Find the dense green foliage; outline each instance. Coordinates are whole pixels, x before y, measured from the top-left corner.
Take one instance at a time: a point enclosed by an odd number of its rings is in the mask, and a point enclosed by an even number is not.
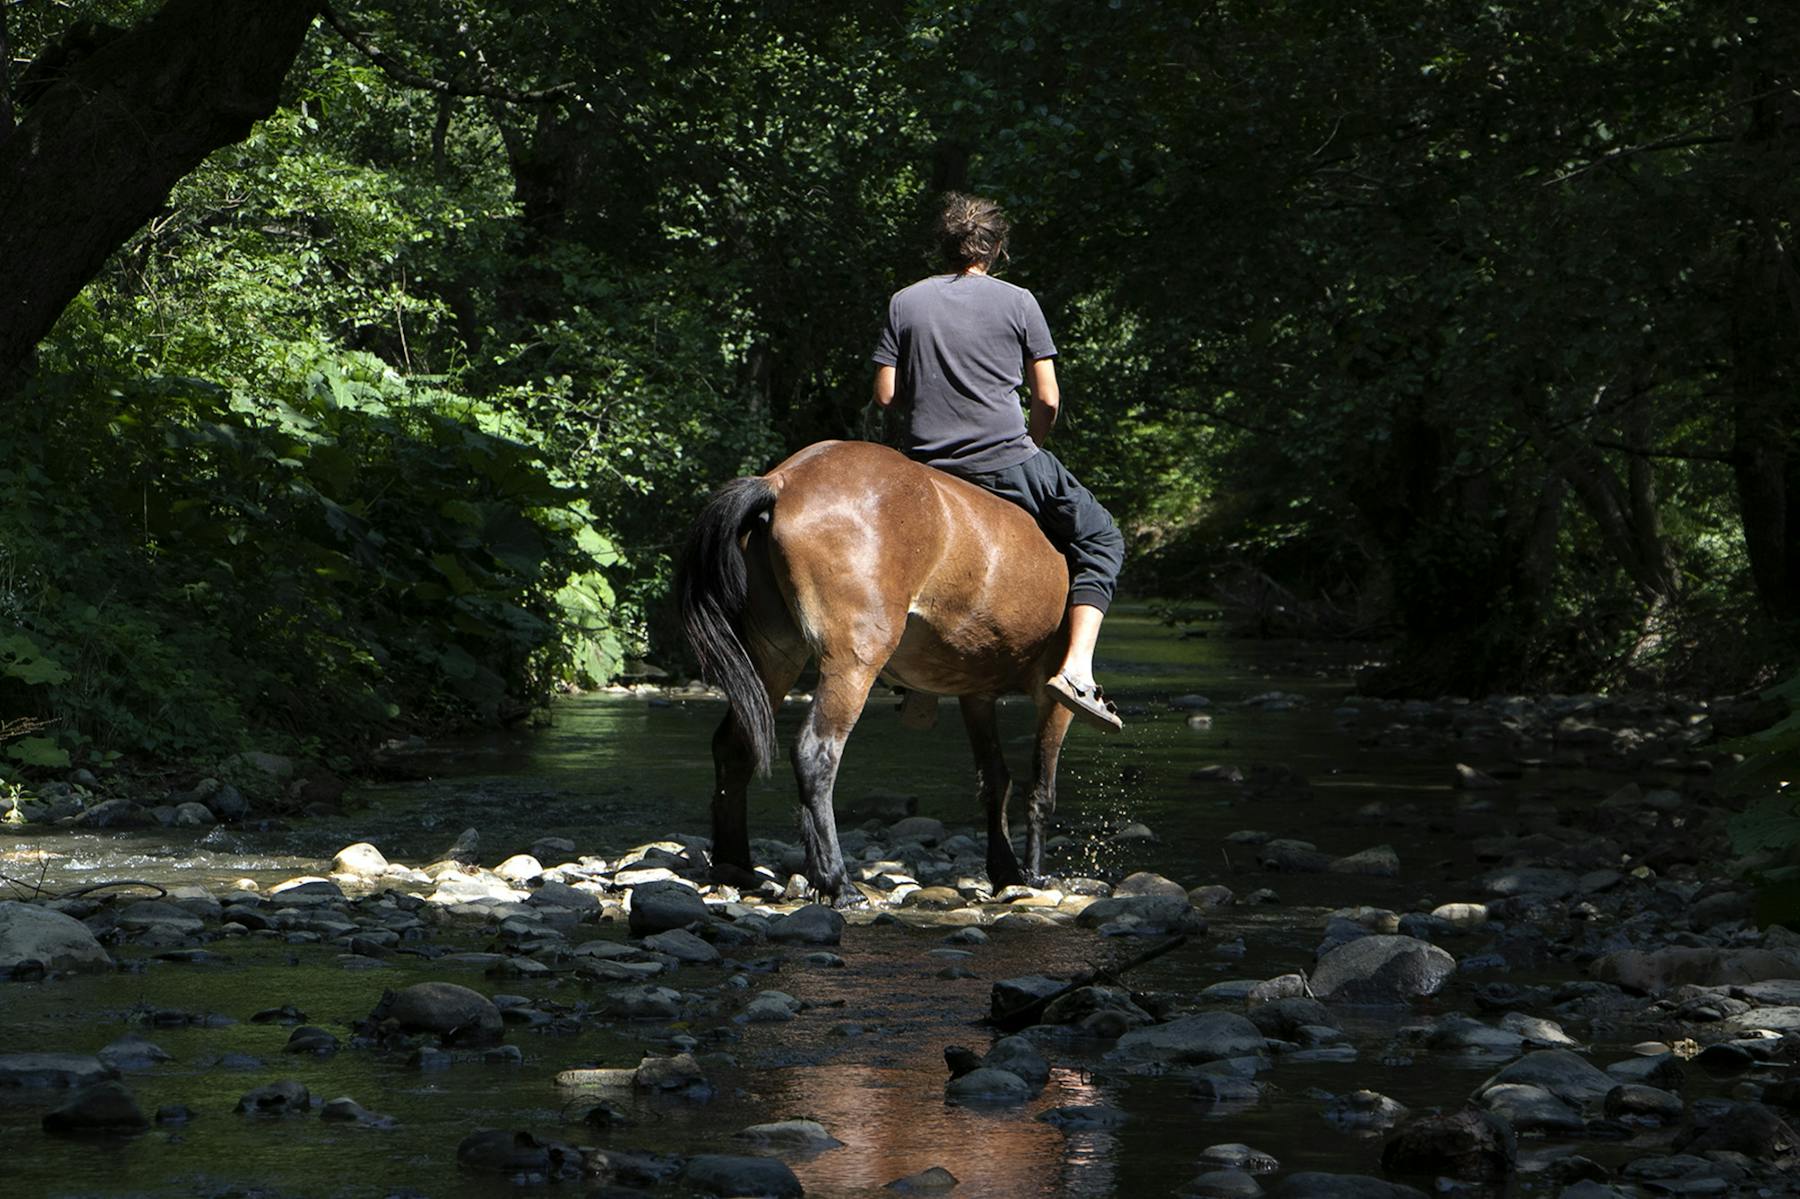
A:
[[[661,613],[671,549],[707,487],[817,438],[863,433],[869,345],[887,292],[927,269],[918,230],[945,186],[994,193],[1015,213],[1014,280],[1040,293],[1057,336],[1067,409],[1055,446],[1132,532],[1143,587],[1233,599],[1268,629],[1398,637],[1386,687],[1431,692],[1646,681],[1737,687],[1791,662],[1800,602],[1800,429],[1793,400],[1800,346],[1794,35],[1750,6],[1677,0],[1515,6],[1473,2],[954,5],[494,4],[472,8],[397,1],[344,13],[402,66],[386,71],[320,24],[287,77],[284,109],[194,171],[70,309],[10,399],[0,479],[0,715],[57,721],[10,748],[16,760],[142,749],[164,757],[221,749],[243,735],[358,743],[395,727],[514,714],[558,682],[607,679],[629,652],[676,659]],[[81,16],[131,24],[155,2],[6,8],[16,62],[31,61]]]

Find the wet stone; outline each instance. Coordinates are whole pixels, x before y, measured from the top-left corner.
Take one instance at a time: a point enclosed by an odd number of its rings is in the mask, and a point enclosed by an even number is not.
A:
[[[636,987],[618,988],[608,992],[602,1002],[602,1009],[608,1015],[629,1019],[673,1020],[679,1018],[681,1009],[681,994],[669,988],[646,985]]]
[[[310,1095],[306,1087],[295,1080],[279,1080],[243,1094],[234,1108],[235,1112],[258,1116],[284,1116],[305,1112],[311,1105]]]
[[[629,930],[632,936],[641,937],[706,921],[710,915],[703,898],[693,888],[680,881],[663,880],[643,883],[635,887],[630,894]]]
[[[951,1079],[946,1087],[946,1096],[950,1101],[967,1104],[995,1104],[1020,1102],[1030,1097],[1034,1090],[1027,1082],[1009,1071],[995,1068],[982,1067]]]
[[[1578,1110],[1542,1087],[1523,1083],[1504,1083],[1488,1087],[1479,1094],[1479,1101],[1484,1109],[1504,1119],[1519,1133],[1559,1134],[1580,1132],[1586,1124]]]
[[[1283,1176],[1269,1192],[1271,1199],[1425,1199],[1425,1192],[1413,1187],[1369,1176],[1311,1172],[1303,1172]]]
[[[540,1139],[530,1133],[483,1130],[465,1137],[458,1145],[456,1155],[458,1166],[473,1172],[500,1175],[519,1183],[540,1183],[582,1176],[585,1160],[580,1150],[556,1141]]]
[[[832,908],[819,904],[809,904],[772,923],[767,936],[772,941],[785,944],[836,945],[840,943],[845,923],[843,916]]]
[[[959,1185],[959,1180],[946,1168],[934,1166],[917,1173],[887,1183],[884,1188],[903,1194],[938,1194],[950,1191]]]
[[[375,845],[364,842],[360,842],[345,847],[334,856],[331,870],[335,874],[346,874],[364,878],[377,878],[388,870],[389,862]]]
[[[1607,1093],[1603,1100],[1603,1113],[1610,1118],[1637,1118],[1656,1123],[1669,1123],[1679,1121],[1686,1110],[1680,1097],[1670,1092],[1654,1087],[1635,1084],[1622,1084]]]
[[[682,1181],[690,1188],[708,1194],[726,1196],[756,1196],[786,1199],[803,1195],[804,1191],[799,1181],[785,1164],[773,1158],[715,1154],[702,1154],[689,1159],[682,1173]]]
[[[115,1070],[96,1056],[62,1053],[24,1053],[0,1055],[0,1092],[15,1090],[75,1089],[84,1088],[115,1077]]]
[[[1266,1047],[1265,1038],[1255,1025],[1243,1016],[1221,1011],[1182,1017],[1172,1022],[1134,1030],[1121,1038],[1109,1058],[1198,1063],[1250,1053],[1261,1053]]]
[[[1189,1181],[1181,1190],[1180,1194],[1198,1199],[1252,1199],[1264,1193],[1262,1186],[1250,1173],[1243,1170],[1227,1168],[1206,1171]]]
[[[746,1006],[744,1016],[750,1023],[777,1023],[791,1021],[801,1008],[800,1002],[789,994],[775,990],[768,990],[761,993]]]
[[[354,1123],[368,1127],[389,1128],[395,1125],[393,1118],[368,1111],[348,1096],[341,1096],[323,1103],[320,1112],[320,1119],[329,1122]]]
[[[96,1056],[105,1066],[120,1072],[142,1071],[172,1060],[172,1056],[152,1042],[136,1034],[128,1034],[104,1046]]]
[[[1500,1084],[1515,1083],[1539,1087],[1571,1105],[1579,1107],[1598,1102],[1617,1084],[1616,1080],[1576,1054],[1559,1050],[1545,1050],[1532,1053],[1505,1067],[1480,1085],[1476,1092],[1480,1093]]]
[[[1429,943],[1398,935],[1371,935],[1349,942],[1328,952],[1318,962],[1311,979],[1312,989],[1318,996],[1344,1002],[1368,1004],[1394,1004],[1437,993],[1454,971],[1457,963],[1449,953]]]
[[[86,1087],[66,1103],[43,1116],[42,1127],[46,1132],[64,1135],[114,1135],[140,1132],[149,1128],[149,1122],[128,1089],[122,1083],[108,1080]]]
[[[1512,1173],[1516,1160],[1516,1142],[1509,1124],[1490,1113],[1466,1109],[1460,1112],[1423,1116],[1399,1127],[1385,1145],[1381,1159],[1384,1171],[1396,1174],[1454,1178],[1465,1181],[1496,1181]]]
[[[742,1130],[737,1134],[738,1138],[791,1151],[816,1152],[842,1147],[844,1143],[834,1137],[818,1122],[805,1119],[792,1119],[783,1121],[753,1125]]]
[[[326,1030],[310,1026],[301,1026],[294,1030],[284,1048],[283,1052],[292,1054],[303,1053],[319,1056],[327,1056],[337,1051],[341,1047],[338,1038]]]
[[[1409,1116],[1408,1109],[1393,1099],[1374,1091],[1362,1090],[1345,1095],[1329,1097],[1323,1112],[1325,1119],[1335,1126],[1349,1130],[1381,1131],[1395,1126]]]
[[[646,1057],[631,1075],[631,1085],[637,1089],[663,1093],[679,1093],[691,1098],[702,1098],[711,1095],[713,1088],[702,1068],[691,1054],[684,1053],[665,1057]]]
[[[1036,1119],[1068,1132],[1078,1132],[1115,1129],[1129,1121],[1129,1115],[1121,1109],[1103,1105],[1072,1105],[1049,1109],[1039,1114]]]
[[[479,1046],[498,1042],[504,1034],[504,1023],[497,1008],[486,996],[461,985],[442,982],[424,982],[384,995],[374,1014],[375,1018],[394,1021],[402,1031],[429,1033],[438,1036],[444,1044]]]
[[[1270,1174],[1281,1168],[1278,1160],[1273,1156],[1241,1143],[1225,1143],[1208,1147],[1201,1152],[1198,1160],[1203,1165],[1239,1170],[1253,1174]]]
[[[0,905],[0,980],[44,970],[55,972],[109,971],[115,964],[87,927],[73,917],[38,905],[14,901],[2,901]]]
[[[716,948],[696,935],[684,929],[674,929],[645,938],[643,944],[645,949],[672,957],[686,964],[710,964],[718,961],[721,955]]]

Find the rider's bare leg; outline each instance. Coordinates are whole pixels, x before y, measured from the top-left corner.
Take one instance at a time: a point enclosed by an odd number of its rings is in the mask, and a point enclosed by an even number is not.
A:
[[[1077,687],[1085,690],[1093,686],[1093,656],[1104,615],[1103,610],[1091,604],[1077,603],[1070,606],[1068,612],[1069,646],[1059,673]]]

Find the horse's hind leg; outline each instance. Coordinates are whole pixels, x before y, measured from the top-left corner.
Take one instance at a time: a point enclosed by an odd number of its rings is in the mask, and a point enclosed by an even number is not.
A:
[[[754,873],[747,823],[747,790],[755,769],[751,745],[729,708],[713,737],[715,784],[711,804],[712,828],[712,874],[715,881],[752,887],[761,881]],[[771,709],[778,711],[785,695],[799,676],[798,667],[759,664],[759,672],[768,690]]]
[[[1038,725],[1034,748],[1033,777],[1028,806],[1024,868],[1033,881],[1043,878],[1043,853],[1047,820],[1055,808],[1056,776],[1061,748],[1072,719],[1072,712],[1050,699],[1047,692],[1037,699]]]
[[[987,866],[990,883],[995,889],[1022,883],[1024,879],[1011,844],[1007,812],[1011,782],[1002,751],[997,722],[995,698],[984,696],[962,696],[960,704],[975,760],[981,798],[987,815]]]
[[[861,896],[850,884],[838,841],[833,808],[833,790],[845,742],[860,715],[877,673],[877,668],[853,662],[848,664],[821,661],[821,677],[812,707],[793,746],[793,762],[799,786],[802,838],[809,881],[837,906],[860,902]]]

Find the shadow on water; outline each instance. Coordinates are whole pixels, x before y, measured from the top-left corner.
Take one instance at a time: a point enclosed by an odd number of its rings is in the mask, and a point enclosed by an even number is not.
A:
[[[221,941],[219,965],[180,965],[121,950],[133,972],[6,987],[0,1021],[5,1050],[91,1051],[125,1033],[148,1010],[215,1012],[237,1021],[217,1027],[141,1028],[176,1060],[129,1081],[147,1108],[184,1102],[201,1114],[192,1124],[111,1145],[49,1141],[36,1128],[43,1101],[0,1098],[0,1139],[26,1151],[8,1166],[8,1195],[490,1195],[508,1187],[457,1174],[453,1146],[473,1128],[522,1128],[573,1142],[674,1152],[745,1151],[731,1133],[751,1123],[800,1115],[820,1119],[846,1147],[790,1161],[812,1195],[879,1195],[888,1181],[940,1164],[964,1180],[959,1194],[1010,1197],[1165,1194],[1193,1175],[1203,1146],[1242,1140],[1291,1168],[1375,1173],[1380,1143],[1327,1126],[1308,1090],[1380,1089],[1416,1109],[1457,1104],[1492,1065],[1448,1063],[1413,1069],[1388,1059],[1396,1026],[1429,1012],[1371,1013],[1346,1020],[1357,1061],[1277,1066],[1270,1099],[1251,1109],[1210,1108],[1188,1098],[1180,1078],[1126,1077],[1100,1051],[1052,1051],[1053,1081],[1024,1111],[959,1109],[943,1102],[945,1044],[987,1045],[980,1026],[992,980],[1025,973],[1067,973],[1134,952],[1081,929],[998,932],[966,961],[976,977],[940,978],[942,929],[868,925],[849,931],[839,969],[789,962],[749,987],[779,986],[812,1006],[789,1024],[719,1023],[707,1060],[720,1094],[705,1106],[625,1099],[635,1125],[603,1134],[572,1121],[589,1105],[553,1086],[553,1072],[578,1064],[633,1065],[645,1051],[667,1051],[664,1029],[582,1023],[576,1035],[512,1030],[522,1067],[467,1062],[427,1075],[359,1050],[324,1059],[284,1057],[285,1027],[248,1023],[252,1011],[290,1003],[342,1037],[386,989],[431,977],[579,1008],[594,997],[572,978],[492,984],[470,968],[393,956],[373,969],[349,969],[332,947]],[[1100,674],[1128,714],[1129,731],[1111,740],[1078,730],[1064,757],[1054,870],[1071,874],[1154,869],[1188,885],[1275,886],[1281,906],[1227,908],[1204,939],[1131,975],[1133,986],[1187,995],[1224,978],[1259,978],[1310,966],[1326,910],[1360,903],[1407,910],[1463,897],[1477,868],[1445,760],[1364,747],[1332,712],[1347,688],[1351,659],[1341,649],[1183,637],[1139,611],[1109,620]],[[171,835],[34,833],[29,842],[53,854],[45,879],[51,889],[118,876],[211,885],[321,871],[344,842],[371,839],[396,861],[426,862],[472,825],[489,865],[547,835],[569,836],[583,853],[607,855],[672,832],[706,832],[710,735],[722,704],[597,695],[559,703],[550,729],[469,740],[441,757],[437,778],[367,788],[361,811],[277,830],[212,830],[195,845],[170,845]],[[920,812],[956,825],[978,824],[968,753],[952,701],[931,733],[901,730],[891,698],[876,698],[851,740],[838,789],[843,802],[877,789],[917,794]],[[1308,840],[1332,856],[1390,843],[1406,868],[1399,879],[1262,875],[1225,834],[1244,827]],[[261,1122],[231,1113],[238,1094],[281,1076],[301,1079],[320,1101],[343,1093],[399,1121],[387,1132],[325,1124],[313,1116]],[[752,835],[793,838],[792,780],[780,769],[752,791]],[[1114,1104],[1132,1117],[1115,1130],[1065,1133],[1030,1116],[1067,1104]],[[1002,711],[1013,767],[1022,771],[1031,727],[1030,705],[1012,702]],[[1208,766],[1262,767],[1278,786],[1205,784],[1189,775]],[[721,988],[727,970],[686,966],[671,982],[682,989]],[[1382,824],[1361,811],[1369,802],[1417,806],[1423,819]],[[1204,692],[1212,726],[1196,730],[1170,697]],[[1272,690],[1294,697],[1289,711],[1241,704]],[[1148,824],[1155,840],[1112,840],[1126,822]],[[803,706],[789,702],[779,716],[783,739],[791,737]]]

